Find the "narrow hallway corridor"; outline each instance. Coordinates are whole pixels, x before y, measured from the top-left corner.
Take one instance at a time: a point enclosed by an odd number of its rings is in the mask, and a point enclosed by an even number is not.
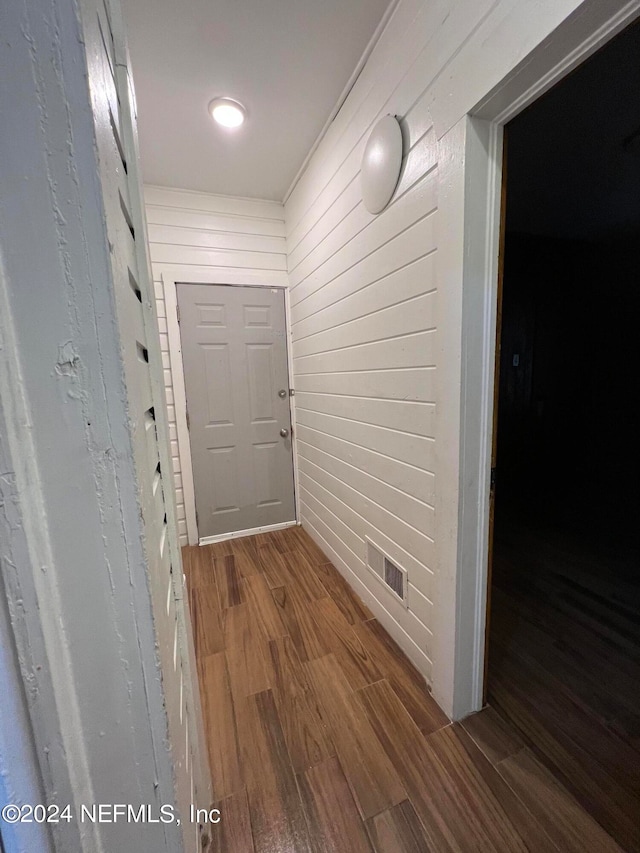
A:
[[[620,849],[537,760],[520,739],[489,708],[460,724],[451,724],[430,695],[418,673],[307,534],[299,526],[282,531],[206,546],[183,549],[193,620],[203,708],[216,807],[221,811],[221,824],[209,828],[213,851],[220,853],[422,853],[426,851],[611,851]]]

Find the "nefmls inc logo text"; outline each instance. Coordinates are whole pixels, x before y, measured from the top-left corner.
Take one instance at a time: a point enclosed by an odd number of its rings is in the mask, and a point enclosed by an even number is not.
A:
[[[173,805],[169,804],[163,804],[158,808],[149,804],[134,805],[128,804],[114,804],[103,803],[90,805],[80,805],[80,821],[84,823],[115,823],[168,824],[181,822]],[[190,808],[190,822],[203,824],[210,823],[215,824],[220,822],[221,817],[219,809],[209,809],[197,808],[192,804]]]
[[[81,804],[75,814],[80,823],[105,824],[125,823],[138,824],[175,824],[180,827],[182,820],[176,808],[170,804],[163,804],[158,807],[150,804],[133,805],[120,803],[101,803],[91,805]],[[4,805],[0,811],[0,821],[8,824],[25,823],[45,823],[56,824],[64,822],[71,823],[74,819],[74,812],[70,804],[62,806],[55,804],[18,805],[10,803]],[[206,809],[190,804],[189,820],[200,825],[220,823],[222,813],[216,808]]]

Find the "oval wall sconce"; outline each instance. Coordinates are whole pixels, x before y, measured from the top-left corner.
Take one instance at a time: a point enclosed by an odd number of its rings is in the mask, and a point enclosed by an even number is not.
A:
[[[397,185],[402,165],[403,147],[401,128],[396,116],[386,115],[377,122],[370,135],[364,151],[361,168],[361,184],[363,200],[366,208],[370,213],[378,214],[386,207],[392,197]]]

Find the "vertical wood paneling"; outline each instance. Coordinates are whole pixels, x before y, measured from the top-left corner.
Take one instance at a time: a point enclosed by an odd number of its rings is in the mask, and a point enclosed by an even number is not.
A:
[[[173,385],[166,328],[166,310],[162,281],[163,272],[184,275],[186,281],[190,272],[196,281],[206,281],[207,271],[215,275],[215,282],[224,283],[224,270],[243,270],[257,284],[269,284],[286,276],[287,265],[283,206],[275,202],[235,198],[159,187],[145,187],[145,197],[150,251],[160,327],[160,336],[167,396],[173,467],[175,480],[178,522],[181,545],[188,544],[181,461],[178,450],[176,416],[172,395]]]

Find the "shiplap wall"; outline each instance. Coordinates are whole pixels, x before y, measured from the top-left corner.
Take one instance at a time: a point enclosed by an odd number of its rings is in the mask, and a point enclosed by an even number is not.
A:
[[[407,144],[402,176],[391,205],[378,217],[369,214],[362,203],[359,168],[366,131],[385,103],[407,58],[390,56],[391,44],[381,43],[376,51],[376,72],[358,99],[350,98],[339,117],[346,125],[335,145],[316,156],[286,205],[287,229],[302,523],[354,585],[384,619],[428,679],[431,671],[434,522],[434,485],[435,262],[437,207],[437,143],[427,107],[420,104],[405,117],[403,131]],[[367,538],[409,572],[407,609],[367,567]],[[388,78],[378,81],[387,65]]]
[[[284,233],[284,210],[281,204],[274,202],[227,197],[160,187],[146,186],[144,191],[151,259],[159,321],[177,502],[178,520],[181,544],[187,544],[187,534],[181,459],[179,454],[162,275],[166,273],[188,281],[190,273],[200,281],[206,280],[207,273],[214,271],[218,274],[226,269],[246,271],[248,280],[266,284],[281,283],[286,270],[286,247]]]
[[[439,660],[439,679],[454,653],[444,625],[457,623],[455,595],[442,594],[440,577],[447,577],[447,589],[456,587],[457,483],[452,481],[460,450],[458,428],[448,431],[443,425],[458,418],[461,382],[460,288],[447,286],[463,264],[458,234],[462,232],[463,207],[455,208],[455,234],[451,233],[451,176],[464,175],[465,159],[448,140],[464,138],[466,113],[580,4],[575,0],[462,0],[401,0],[351,92],[285,203],[290,289],[302,522],[427,678],[431,681],[433,660]],[[364,144],[377,119],[389,113],[401,116],[405,156],[402,175],[391,205],[379,216],[369,215],[362,204],[359,174]],[[367,537],[409,572],[408,608],[404,608],[366,567]],[[437,691],[450,713],[454,705],[449,683]],[[435,518],[437,506],[446,507],[441,520]],[[446,216],[441,201],[447,197]]]

